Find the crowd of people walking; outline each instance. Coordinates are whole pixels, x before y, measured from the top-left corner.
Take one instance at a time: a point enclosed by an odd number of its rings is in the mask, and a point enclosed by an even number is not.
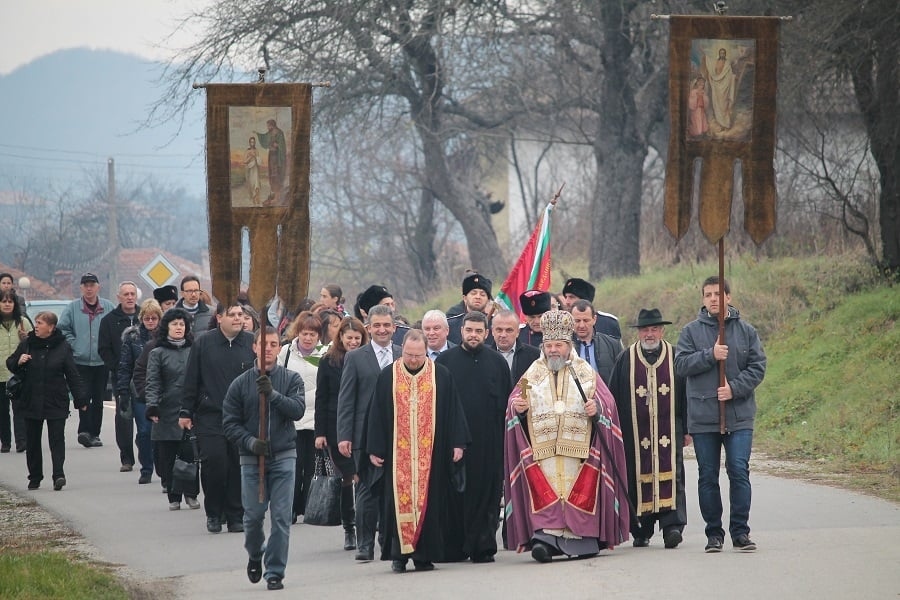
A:
[[[699,501],[710,553],[722,551],[726,535],[718,473],[724,448],[731,506],[727,532],[736,550],[751,551],[749,461],[755,412],[754,390],[764,378],[766,359],[757,333],[730,303],[730,287],[713,276],[702,283],[698,319],[684,326],[676,346],[664,340],[666,321],[659,309],[641,308],[632,324],[638,341],[624,347],[618,317],[596,309],[594,285],[577,277],[567,280],[560,294],[530,289],[520,296],[521,314],[496,304],[490,278],[467,271],[459,304],[445,311],[431,310],[412,323],[396,315],[393,294],[378,284],[364,290],[349,309],[338,284],[323,285],[317,301],[307,300],[293,313],[270,325],[241,295],[212,307],[193,275],[139,303],[136,284],[126,281],[116,287],[117,304],[101,297],[98,276],[86,272],[80,279],[81,296],[57,315],[42,311],[30,322],[14,290],[0,288],[0,452],[25,452],[29,490],[38,490],[43,480],[42,432],[46,421],[54,491],[66,486],[64,430],[71,403],[79,415],[77,442],[87,449],[99,447],[107,383],[114,390],[116,440],[122,473],[139,469],[139,486],[158,480],[171,510],[204,508],[207,533],[244,532],[248,579],[274,590],[283,588],[291,524],[305,522],[317,453],[326,453],[340,479],[339,508],[344,547],[358,561],[389,560],[394,573],[432,570],[437,562],[494,562],[500,540],[506,549],[529,552],[536,561],[589,556],[631,540],[634,547],[648,547],[658,525],[666,549],[679,548],[687,521],[683,448],[693,443],[699,467]],[[267,511],[271,522],[268,540],[262,525]]]

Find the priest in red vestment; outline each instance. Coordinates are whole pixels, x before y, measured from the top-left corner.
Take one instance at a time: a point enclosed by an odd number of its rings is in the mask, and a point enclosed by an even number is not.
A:
[[[366,449],[374,466],[383,468],[384,512],[382,522],[384,537],[381,560],[392,560],[392,570],[397,573],[405,572],[410,557],[417,571],[433,570],[435,562],[443,560],[445,533],[442,528],[446,499],[452,486],[458,490],[464,483],[457,467],[469,440],[467,424],[449,370],[427,358],[425,337],[421,331],[413,329],[406,334],[403,343],[402,357],[379,375],[368,418]]]

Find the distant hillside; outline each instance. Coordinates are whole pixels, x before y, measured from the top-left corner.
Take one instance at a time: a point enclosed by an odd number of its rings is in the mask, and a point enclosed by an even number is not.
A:
[[[183,124],[175,120],[147,128],[142,126],[151,106],[161,95],[162,85],[157,81],[163,65],[118,52],[72,49],[45,56],[0,78],[0,183],[0,189],[45,189],[49,183],[57,188],[84,181],[86,173],[105,177],[107,156],[116,158],[118,180],[139,180],[151,176],[185,188],[191,195],[202,197],[205,191],[203,100],[201,92]]]

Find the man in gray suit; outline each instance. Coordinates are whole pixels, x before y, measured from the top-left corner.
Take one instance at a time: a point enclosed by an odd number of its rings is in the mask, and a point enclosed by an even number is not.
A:
[[[381,371],[401,356],[401,347],[391,342],[395,329],[392,309],[383,305],[372,306],[367,316],[366,326],[372,342],[350,352],[345,357],[338,398],[337,426],[338,448],[342,455],[355,458],[359,479],[356,485],[357,560],[374,561],[374,541],[378,515],[378,500],[372,489],[382,474],[371,463],[363,451],[368,409],[375,392],[376,382]]]

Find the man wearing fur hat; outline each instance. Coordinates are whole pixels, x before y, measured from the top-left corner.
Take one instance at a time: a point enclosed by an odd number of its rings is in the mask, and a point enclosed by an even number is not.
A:
[[[492,280],[478,273],[473,272],[464,279],[462,285],[462,299],[464,307],[464,313],[447,317],[450,330],[448,339],[456,345],[462,344],[461,328],[465,314],[474,311],[484,313],[488,318],[488,331],[490,335],[490,318],[494,307],[492,293]]]
[[[525,317],[525,323],[520,329],[518,339],[521,343],[540,348],[543,338],[542,331],[540,325],[541,316],[546,312],[551,311],[551,296],[549,292],[538,290],[528,290],[520,295],[519,299],[522,313]]]
[[[571,311],[572,305],[580,299],[585,300],[593,304],[595,295],[595,287],[591,284],[583,279],[577,278],[569,278],[565,283],[562,292],[566,305],[565,309]],[[603,312],[595,309],[596,320],[595,329],[598,333],[606,334],[620,340],[621,338],[621,331],[617,316],[610,313]]]
[[[544,313],[541,322],[543,334],[542,355],[525,373],[510,397],[506,415],[505,458],[505,489],[507,524],[507,549],[529,549],[537,562],[550,562],[553,556],[587,556],[627,541],[629,518],[626,489],[621,476],[625,461],[616,405],[610,392],[594,370],[573,352],[574,323],[571,315],[563,310]]]
[[[612,372],[610,390],[615,398],[621,422],[627,465],[629,494],[637,511],[637,521],[632,523],[633,546],[648,547],[657,521],[663,534],[664,547],[669,549],[677,547],[682,542],[682,532],[687,520],[683,458],[686,411],[683,378],[677,377],[674,366],[674,347],[663,339],[666,325],[672,323],[663,319],[659,309],[641,309],[635,324],[639,340],[619,355]]]
[[[172,284],[153,289],[153,297],[159,304],[164,314],[168,309],[174,307],[178,300],[178,288]]]
[[[387,306],[394,314],[396,310],[396,305],[392,295],[385,286],[376,284],[370,286],[363,292],[358,295],[356,303],[354,307],[354,313],[357,318],[364,323],[367,323],[368,314],[372,307],[380,305]],[[408,325],[400,322],[395,318],[394,323],[395,328],[392,343],[400,346],[404,337],[406,332],[410,329]]]

